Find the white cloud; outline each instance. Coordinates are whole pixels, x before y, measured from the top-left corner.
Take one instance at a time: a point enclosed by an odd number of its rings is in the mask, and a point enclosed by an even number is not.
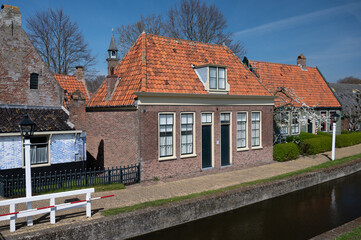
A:
[[[318,11],[303,15],[288,18],[272,22],[255,27],[243,30],[235,33],[236,37],[254,34],[263,34],[267,33],[281,30],[287,28],[293,27],[304,24],[307,22],[311,22],[318,18],[338,14],[344,13],[345,11],[349,12],[354,13],[357,8],[358,10],[361,6],[361,3],[353,3]],[[357,16],[358,20],[359,18],[358,14]]]

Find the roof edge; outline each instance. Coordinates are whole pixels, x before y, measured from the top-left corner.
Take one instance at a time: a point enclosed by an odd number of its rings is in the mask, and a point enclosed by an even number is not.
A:
[[[330,86],[328,82],[326,80],[321,72],[317,66],[314,68],[316,68],[318,72],[321,76],[324,81],[327,85],[328,87],[331,91],[338,102],[341,108],[342,106],[342,105],[339,99],[333,90]]]

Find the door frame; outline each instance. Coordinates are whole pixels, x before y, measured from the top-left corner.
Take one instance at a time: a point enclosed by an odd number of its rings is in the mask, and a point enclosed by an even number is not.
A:
[[[201,112],[200,122],[201,120],[201,126],[205,125],[210,125],[211,127],[211,167],[205,168],[204,169],[201,162],[201,169],[203,170],[210,169],[214,168],[214,112],[206,111],[205,112]],[[211,123],[202,123],[202,118],[203,114],[211,114]],[[202,132],[203,128],[201,127],[201,135],[202,137]],[[203,155],[202,153],[202,157],[201,161],[203,160]],[[202,139],[201,139],[202,141],[204,140]],[[202,144],[199,145],[202,146]],[[202,150],[203,152],[203,149]]]
[[[220,144],[219,143],[220,151],[220,163],[221,167],[227,167],[232,166],[233,161],[232,160],[232,143],[233,145],[232,138],[232,126],[233,128],[232,121],[232,112],[230,111],[222,111],[224,112],[220,112],[219,118],[220,130],[219,140]],[[226,113],[230,114],[229,131],[229,165],[223,166],[222,165],[221,156],[222,158],[221,147],[221,124],[222,126],[221,119],[221,114],[224,114],[222,113]]]

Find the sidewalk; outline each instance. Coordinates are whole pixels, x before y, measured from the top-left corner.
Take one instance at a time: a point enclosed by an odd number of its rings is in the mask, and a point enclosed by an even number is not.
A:
[[[49,216],[41,217],[40,223],[35,221],[33,227],[26,227],[25,223],[17,227],[16,233],[24,231],[36,231],[36,229],[40,229],[62,225],[77,221],[88,221],[95,218],[99,218],[103,217],[101,211],[112,208],[116,208],[154,200],[163,199],[211,190],[217,189],[242,183],[271,177],[321,164],[330,160],[331,152],[325,153],[307,157],[301,157],[296,160],[285,162],[274,162],[270,164],[244,169],[216,173],[184,179],[175,179],[164,181],[157,181],[138,184],[129,186],[125,189],[105,192],[97,192],[91,195],[95,197],[114,194],[114,197],[93,201],[92,206],[93,213],[92,218],[88,219],[85,216],[84,209],[81,208],[57,213],[57,224],[51,225],[48,220]],[[361,153],[361,144],[340,149],[336,149],[336,159],[354,155]],[[9,222],[3,221],[0,226],[0,233],[4,236],[9,234],[9,230],[8,226]],[[16,222],[21,222],[21,219]]]

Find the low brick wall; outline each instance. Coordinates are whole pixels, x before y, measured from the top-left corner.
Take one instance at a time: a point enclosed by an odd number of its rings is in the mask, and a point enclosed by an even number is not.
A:
[[[268,199],[315,185],[348,175],[361,170],[361,159],[354,162],[311,173],[308,173],[285,179],[251,186],[226,192],[170,204],[165,206],[157,207],[119,215],[64,226],[56,227],[37,232],[32,232],[8,236],[5,239],[101,239],[123,239],[170,227],[198,219],[221,213],[264,200]]]

